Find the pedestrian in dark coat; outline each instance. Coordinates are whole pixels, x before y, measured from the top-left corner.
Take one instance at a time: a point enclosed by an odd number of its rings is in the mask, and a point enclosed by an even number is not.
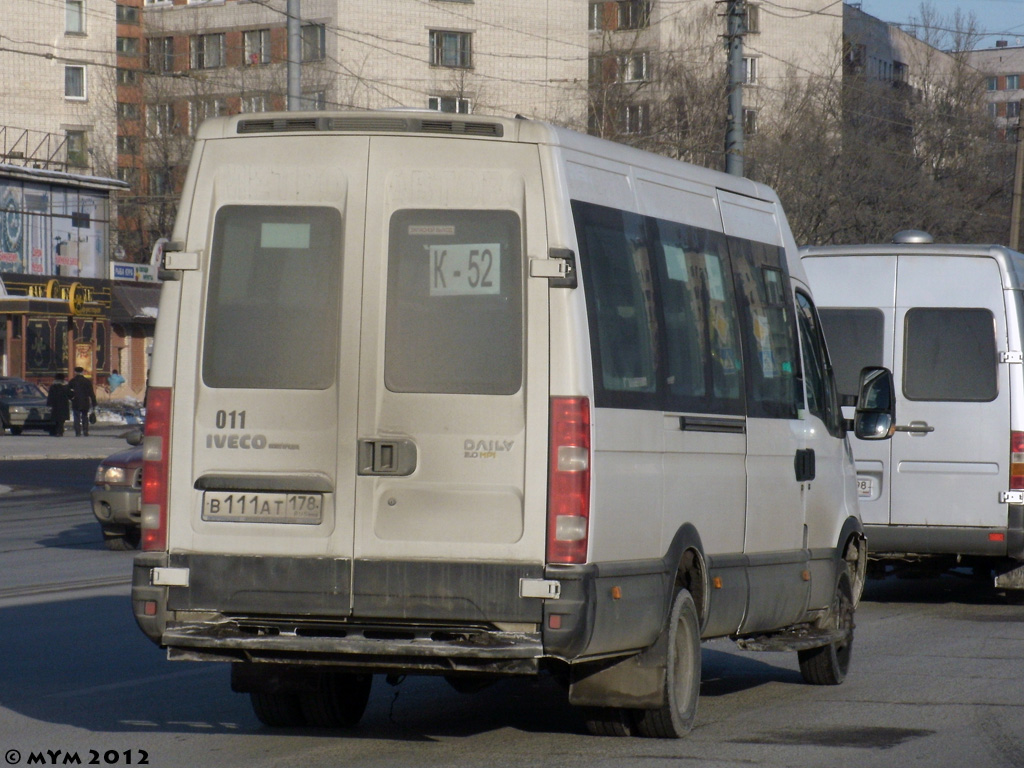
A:
[[[56,373],[47,393],[47,405],[49,406],[54,423],[52,434],[56,436],[63,436],[66,422],[70,416],[71,402],[71,392],[64,373]]]
[[[71,403],[74,415],[75,432],[77,436],[83,435],[88,436],[89,416],[91,409],[95,407],[97,402],[93,384],[85,375],[83,367],[76,367],[74,375],[68,385],[71,392]]]

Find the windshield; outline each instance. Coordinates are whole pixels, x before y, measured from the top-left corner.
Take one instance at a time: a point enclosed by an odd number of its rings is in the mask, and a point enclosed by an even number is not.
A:
[[[7,398],[30,398],[45,397],[45,394],[39,386],[25,381],[8,381],[0,385],[0,397]]]

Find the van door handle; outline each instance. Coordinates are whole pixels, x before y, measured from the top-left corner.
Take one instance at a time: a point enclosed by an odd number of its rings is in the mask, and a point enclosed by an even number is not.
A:
[[[386,439],[359,439],[358,444],[358,461],[357,474],[367,476],[407,476],[413,473],[417,464],[417,452],[415,443],[408,439],[400,438]]]
[[[814,480],[816,475],[815,457],[815,453],[813,449],[800,449],[796,451],[794,464],[797,482],[808,482]]]
[[[935,428],[929,425],[924,421],[913,421],[908,425],[899,425],[895,427],[895,431],[911,433],[913,435],[923,435],[935,431]]]

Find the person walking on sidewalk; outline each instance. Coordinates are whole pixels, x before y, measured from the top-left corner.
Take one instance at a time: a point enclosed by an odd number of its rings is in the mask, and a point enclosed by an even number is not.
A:
[[[50,408],[54,421],[53,436],[63,436],[66,422],[70,415],[70,404],[71,393],[64,373],[58,372],[49,388],[47,396],[47,404]]]
[[[89,418],[90,411],[96,406],[97,401],[93,384],[85,375],[83,367],[76,367],[74,375],[68,385],[71,391],[71,403],[74,415],[74,424],[76,436],[88,436]]]

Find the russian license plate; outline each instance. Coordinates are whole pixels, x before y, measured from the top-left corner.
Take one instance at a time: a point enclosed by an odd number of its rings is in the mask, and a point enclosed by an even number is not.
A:
[[[872,498],[874,493],[874,482],[872,477],[858,476],[857,480],[858,496],[861,498]]]
[[[203,497],[202,519],[206,521],[229,522],[296,524],[317,525],[323,520],[323,495],[318,493],[302,494],[294,493],[205,491]]]

